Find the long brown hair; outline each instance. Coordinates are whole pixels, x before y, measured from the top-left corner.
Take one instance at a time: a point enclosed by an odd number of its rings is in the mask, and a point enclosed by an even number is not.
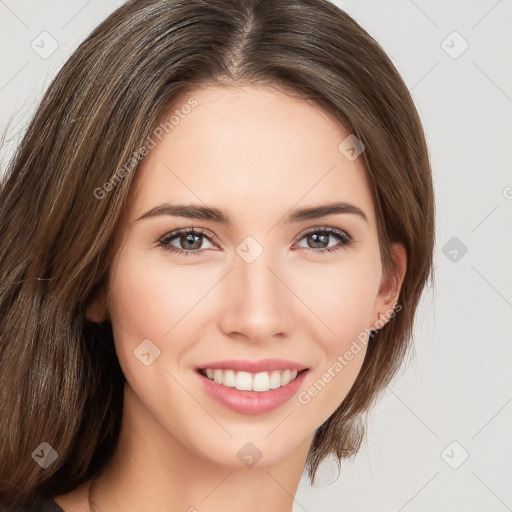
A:
[[[85,316],[86,307],[107,282],[113,255],[112,244],[137,166],[136,156],[176,97],[196,86],[212,84],[266,84],[278,87],[297,97],[313,101],[333,115],[365,145],[364,160],[377,211],[379,241],[384,270],[392,272],[391,243],[402,242],[407,250],[407,270],[398,300],[402,310],[371,339],[361,372],[343,403],[317,431],[305,465],[312,480],[320,462],[332,452],[340,459],[355,455],[363,438],[363,415],[396,372],[410,344],[414,316],[420,295],[431,273],[434,238],[434,203],[429,159],[422,126],[406,85],[380,46],[346,13],[324,0],[130,0],[101,23],[74,52],[48,88],[3,179],[0,202],[0,498],[17,505],[42,496],[67,493],[96,473],[112,454],[119,433],[124,379],[116,357],[110,323],[90,323]],[[57,452],[57,459],[45,469],[34,462],[33,452],[45,441]]]

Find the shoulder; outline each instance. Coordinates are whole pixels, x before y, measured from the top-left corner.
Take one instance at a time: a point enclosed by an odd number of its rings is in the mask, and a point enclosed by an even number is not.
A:
[[[64,512],[62,508],[50,497],[43,497],[35,501],[20,506],[10,505],[4,502],[0,501],[0,512]]]

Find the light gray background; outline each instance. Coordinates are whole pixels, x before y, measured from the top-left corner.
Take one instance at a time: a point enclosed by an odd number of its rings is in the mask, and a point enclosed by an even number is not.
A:
[[[436,286],[423,299],[417,320],[415,357],[411,359],[372,412],[366,444],[353,462],[345,462],[337,482],[315,489],[304,476],[296,498],[296,509],[310,512],[358,511],[398,512],[443,511],[473,511],[500,512],[512,509],[512,436],[512,378],[512,264],[511,220],[512,206],[511,144],[512,140],[512,0],[437,1],[417,0],[349,0],[335,3],[347,11],[380,42],[402,74],[413,95],[425,127],[430,148],[437,198],[437,245],[435,261]],[[92,29],[122,2],[99,0],[0,0],[0,132],[11,119],[7,142],[2,149],[2,169],[44,90],[70,53]],[[56,51],[44,59],[30,47],[34,40],[42,52],[41,32],[46,31],[59,43]],[[326,463],[322,469],[322,481],[327,484],[333,477],[332,467]]]

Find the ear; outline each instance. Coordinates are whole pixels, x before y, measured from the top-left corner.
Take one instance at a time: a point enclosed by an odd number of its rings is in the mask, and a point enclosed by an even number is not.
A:
[[[86,310],[86,317],[90,322],[100,323],[105,321],[110,320],[107,303],[105,290],[103,286],[100,291],[96,293],[93,299],[90,303]]]
[[[395,305],[398,299],[403,281],[405,276],[407,265],[407,253],[403,244],[395,242],[392,246],[392,258],[395,264],[393,270],[389,273],[383,274],[374,306],[371,328],[376,329],[380,329],[389,321]]]

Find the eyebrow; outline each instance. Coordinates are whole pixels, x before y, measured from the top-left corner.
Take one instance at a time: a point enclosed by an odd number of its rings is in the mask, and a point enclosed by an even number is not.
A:
[[[187,205],[182,205],[165,203],[151,209],[136,220],[165,215],[212,221],[228,226],[232,225],[232,220],[226,212],[220,209],[212,207],[191,204]],[[362,209],[355,205],[344,202],[338,202],[313,207],[296,209],[289,212],[284,218],[285,223],[295,223],[306,220],[314,219],[333,214],[353,214],[359,216],[368,223],[367,217]]]

